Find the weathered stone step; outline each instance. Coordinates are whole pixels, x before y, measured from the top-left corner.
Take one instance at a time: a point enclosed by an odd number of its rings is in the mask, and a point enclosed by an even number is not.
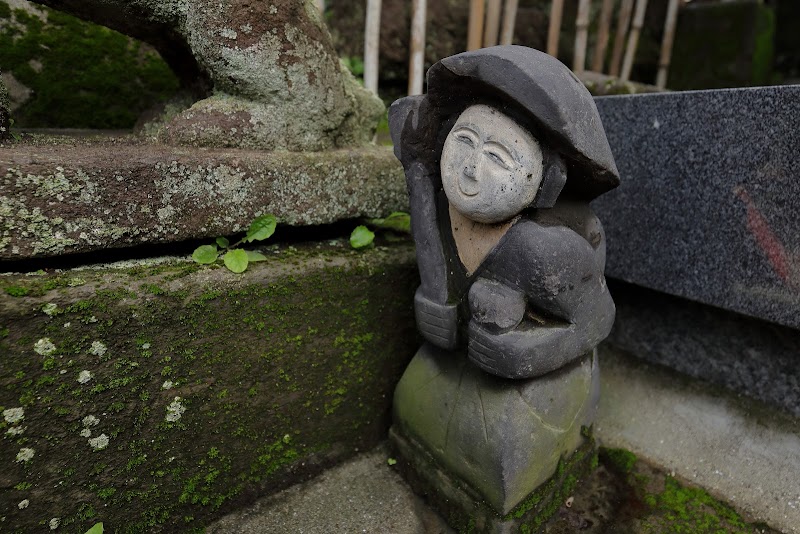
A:
[[[39,137],[25,143],[0,145],[0,260],[24,259],[234,234],[245,229],[256,215],[274,213],[284,225],[317,225],[348,218],[385,216],[393,211],[408,209],[403,170],[387,146],[320,152],[268,152],[238,149],[177,148],[143,143],[131,138],[97,138]]]
[[[34,532],[55,518],[60,532],[84,533],[94,522],[104,521],[109,531],[176,532],[203,526],[210,518],[303,478],[386,438],[393,388],[419,343],[413,326],[412,299],[418,280],[410,243],[358,252],[342,242],[262,249],[269,259],[236,276],[222,267],[203,267],[188,261],[139,262],[37,275],[0,275],[0,475],[2,532]]]

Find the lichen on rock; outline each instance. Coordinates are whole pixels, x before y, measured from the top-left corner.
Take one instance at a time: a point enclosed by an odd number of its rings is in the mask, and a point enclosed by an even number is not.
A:
[[[407,209],[407,197],[401,167],[387,147],[370,147],[322,152],[271,152],[235,149],[178,149],[136,141],[126,137],[110,141],[82,140],[40,137],[0,149],[0,221],[0,259],[55,256],[61,254],[228,235],[245,230],[254,218],[265,213],[274,213],[282,224],[299,225],[325,224],[348,218],[384,216],[394,211]]]

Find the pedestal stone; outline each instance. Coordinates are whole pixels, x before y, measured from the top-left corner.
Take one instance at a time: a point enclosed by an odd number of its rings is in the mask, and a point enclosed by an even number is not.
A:
[[[507,514],[525,499],[531,491],[549,479],[561,459],[568,457],[585,441],[581,431],[593,421],[598,394],[598,366],[595,354],[588,354],[577,362],[542,377],[528,380],[509,380],[489,375],[468,362],[463,356],[425,343],[410,363],[397,387],[394,398],[394,432],[405,440],[427,450],[436,464],[466,483],[501,515]]]

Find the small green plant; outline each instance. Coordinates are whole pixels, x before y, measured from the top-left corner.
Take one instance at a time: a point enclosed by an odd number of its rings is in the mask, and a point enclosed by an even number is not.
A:
[[[364,66],[363,59],[357,56],[350,57],[346,56],[341,58],[341,60],[351,73],[357,78],[363,78]]]
[[[245,271],[250,263],[267,260],[266,256],[258,252],[236,248],[243,244],[265,240],[272,236],[278,223],[275,215],[267,214],[253,220],[245,236],[237,242],[232,245],[226,237],[217,237],[214,244],[200,246],[193,252],[192,257],[199,264],[212,264],[221,258],[226,268],[235,273],[241,273]]]
[[[366,224],[373,227],[377,230],[383,230],[388,231],[386,237],[391,240],[398,233],[411,234],[410,221],[410,214],[403,212],[393,212],[387,218],[371,219],[367,220]],[[357,249],[361,249],[372,245],[376,234],[365,225],[359,225],[352,232],[350,238],[350,243],[353,248]]]
[[[364,225],[359,225],[352,231],[350,238],[350,243],[353,248],[358,249],[364,248],[372,244],[374,240],[375,234]]]
[[[15,123],[15,119],[11,116],[9,119],[9,134],[10,136],[13,140],[18,142],[22,140],[22,136],[18,133],[11,130]]]
[[[85,533],[88,534],[103,534],[104,530],[103,523],[98,523],[94,525]]]

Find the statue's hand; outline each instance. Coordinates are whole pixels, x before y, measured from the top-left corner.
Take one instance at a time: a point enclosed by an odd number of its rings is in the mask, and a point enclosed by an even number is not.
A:
[[[571,325],[542,327],[525,320],[517,327],[509,331],[500,333],[493,332],[472,319],[467,327],[468,345],[468,357],[477,366],[494,375],[506,378],[518,379],[539,376],[561,367],[586,351],[584,347],[575,347],[576,337]]]
[[[508,331],[518,326],[524,317],[526,306],[525,294],[516,289],[492,280],[484,278],[478,278],[471,286],[469,292],[469,305],[472,319],[490,331],[497,333]]]
[[[421,162],[435,172],[438,168],[438,154],[436,150],[436,136],[438,132],[438,122],[433,118],[435,114],[430,112],[428,103],[424,95],[415,95],[396,100],[389,109],[388,116],[395,155],[407,170],[414,162]]]
[[[506,360],[502,340],[498,334],[491,332],[483,325],[473,320],[470,322],[468,330],[468,357],[476,364],[480,367],[498,376],[507,376],[507,372],[503,372],[499,369],[505,366]]]
[[[446,349],[453,349],[457,346],[458,314],[457,305],[441,304],[434,302],[426,297],[420,287],[415,294],[415,310],[417,326],[420,332],[427,341],[439,347]]]

